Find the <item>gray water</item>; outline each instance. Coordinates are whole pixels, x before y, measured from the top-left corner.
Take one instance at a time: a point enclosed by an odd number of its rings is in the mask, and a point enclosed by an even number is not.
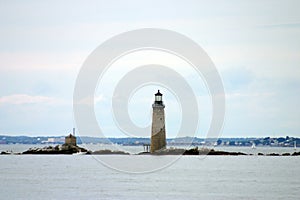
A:
[[[126,199],[175,199],[232,199],[271,199],[299,199],[300,177],[299,173],[300,157],[278,157],[256,156],[186,156],[180,157],[172,164],[160,170],[150,173],[144,173],[136,174],[120,172],[105,166],[98,160],[115,161],[125,169],[137,169],[138,165],[149,165],[162,163],[175,157],[169,156],[132,155],[86,156],[62,155],[9,155],[0,157],[0,199]]]

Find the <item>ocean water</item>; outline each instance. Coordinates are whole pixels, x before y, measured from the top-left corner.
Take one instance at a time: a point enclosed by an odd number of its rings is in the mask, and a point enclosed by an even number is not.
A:
[[[300,193],[300,157],[278,157],[256,156],[184,156],[180,157],[172,156],[128,155],[100,155],[96,156],[64,155],[1,155],[0,160],[0,199],[118,199],[132,200],[139,199],[149,200],[158,199],[190,199],[221,200],[260,199],[264,200],[269,199],[299,199]],[[124,170],[138,171],[141,173],[131,173],[119,171],[106,166],[108,162]],[[165,166],[150,173],[141,171],[150,167]],[[173,161],[168,165],[164,165]]]

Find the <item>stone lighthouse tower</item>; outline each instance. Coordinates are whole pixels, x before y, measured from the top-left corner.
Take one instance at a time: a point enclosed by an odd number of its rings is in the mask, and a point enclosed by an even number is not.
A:
[[[150,152],[152,153],[158,150],[162,149],[166,147],[166,138],[165,123],[165,119],[164,110],[165,106],[163,103],[162,99],[162,95],[159,90],[158,91],[155,95],[155,100],[153,104],[152,105],[153,110],[152,121],[152,126],[151,141],[151,145]]]

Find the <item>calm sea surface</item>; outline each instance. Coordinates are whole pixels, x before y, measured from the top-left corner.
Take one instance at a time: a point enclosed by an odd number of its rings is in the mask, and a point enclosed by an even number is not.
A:
[[[0,160],[0,199],[126,199],[152,199],[232,199],[273,199],[299,199],[300,193],[300,157],[278,157],[256,156],[187,156],[179,157],[175,156],[123,155],[100,155],[96,156],[64,155],[1,155]],[[142,170],[150,168],[159,166],[163,169],[148,173]],[[113,167],[124,171],[141,172],[137,174],[117,171]]]

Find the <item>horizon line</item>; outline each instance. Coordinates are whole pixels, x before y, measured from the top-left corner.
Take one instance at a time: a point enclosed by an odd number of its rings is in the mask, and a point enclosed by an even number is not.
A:
[[[252,139],[250,138],[284,138],[288,137],[293,138],[300,138],[300,137],[296,136],[292,136],[287,135],[283,136],[245,136],[239,136],[221,137],[210,137],[212,138],[200,137],[195,136],[193,137],[189,136],[175,137],[165,138],[168,139],[172,139],[185,138],[189,138],[208,139],[220,139],[241,138],[245,139],[246,138]],[[39,135],[40,136],[21,135],[4,135],[0,134],[1,137],[29,137],[33,138],[40,137],[65,137],[69,135],[70,133],[66,135],[47,135],[43,136]],[[85,136],[75,135],[77,137],[85,137],[96,138],[107,139],[111,138],[116,139],[135,138],[150,139],[151,139],[151,136],[147,137],[105,137],[89,136],[83,135]]]

